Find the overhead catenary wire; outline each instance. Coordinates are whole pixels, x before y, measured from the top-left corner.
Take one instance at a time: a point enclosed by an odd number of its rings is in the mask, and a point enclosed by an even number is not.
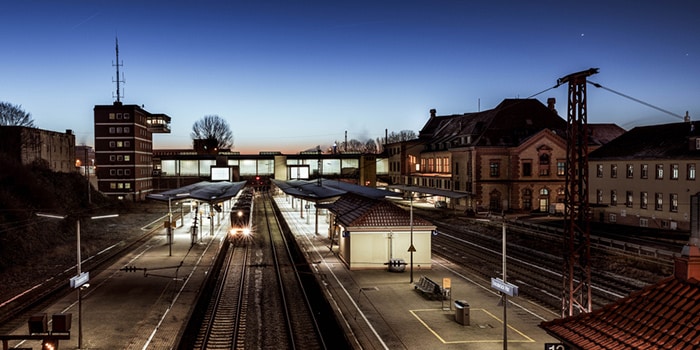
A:
[[[622,93],[606,87],[598,83],[593,82],[589,80],[587,82],[596,87],[596,88],[600,88],[620,96],[631,100],[646,106],[667,114],[680,119],[684,121],[684,117],[675,113],[669,111],[653,105],[644,101],[638,99]]]

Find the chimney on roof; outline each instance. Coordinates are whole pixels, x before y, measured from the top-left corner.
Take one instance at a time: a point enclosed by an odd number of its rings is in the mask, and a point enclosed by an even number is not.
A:
[[[689,242],[683,247],[680,257],[675,258],[674,265],[674,276],[680,279],[687,280],[693,278],[700,281],[700,247],[698,246],[700,243],[700,192],[691,196],[691,213],[690,236]]]
[[[555,105],[556,101],[556,98],[551,97],[547,99],[547,106],[548,108],[556,113]]]
[[[689,114],[689,113],[687,110],[686,113],[684,117],[684,122],[685,122],[689,123],[691,120]]]
[[[430,109],[430,118],[432,118],[436,117],[436,109]]]

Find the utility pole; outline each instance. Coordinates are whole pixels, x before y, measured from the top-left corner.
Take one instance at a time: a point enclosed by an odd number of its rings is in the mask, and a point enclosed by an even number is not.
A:
[[[587,102],[586,89],[587,77],[598,73],[599,68],[592,68],[587,70],[570,74],[557,80],[557,86],[568,82],[567,143],[567,149],[565,203],[564,272],[562,295],[562,317],[571,316],[580,313],[586,313],[592,310],[591,292],[590,249],[590,212],[588,196],[588,146],[589,132],[587,122]]]

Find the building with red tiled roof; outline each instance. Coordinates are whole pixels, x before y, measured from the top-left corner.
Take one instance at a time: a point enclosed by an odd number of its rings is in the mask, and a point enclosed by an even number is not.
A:
[[[541,323],[541,327],[554,337],[559,339],[570,349],[584,349],[588,350],[607,349],[700,349],[700,249],[698,245],[700,238],[694,237],[683,249],[681,256],[676,258],[673,275],[602,308],[591,312]]]
[[[339,256],[348,266],[351,270],[360,269],[387,269],[386,263],[391,259],[403,259],[407,262],[411,261],[411,254],[408,249],[413,244],[415,251],[413,255],[414,266],[423,269],[431,269],[431,237],[436,227],[426,220],[411,215],[411,213],[386,200],[380,199],[374,199],[352,194],[346,194],[332,204],[327,206],[331,214],[331,236],[338,239],[339,251]]]

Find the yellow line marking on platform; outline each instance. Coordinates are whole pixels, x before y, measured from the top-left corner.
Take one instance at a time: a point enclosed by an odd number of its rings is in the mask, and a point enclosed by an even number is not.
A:
[[[496,343],[503,342],[503,338],[501,338],[466,340],[458,340],[450,341],[446,340],[424,320],[417,314],[421,312],[439,312],[443,313],[446,311],[442,309],[418,309],[416,310],[408,310],[417,320],[443,344],[453,344],[476,343]],[[522,332],[508,324],[508,328],[514,331],[525,339],[508,339],[508,343],[528,343],[535,342],[535,340],[529,337]],[[502,324],[502,320],[486,310],[477,308],[473,308],[469,311],[481,311]]]

